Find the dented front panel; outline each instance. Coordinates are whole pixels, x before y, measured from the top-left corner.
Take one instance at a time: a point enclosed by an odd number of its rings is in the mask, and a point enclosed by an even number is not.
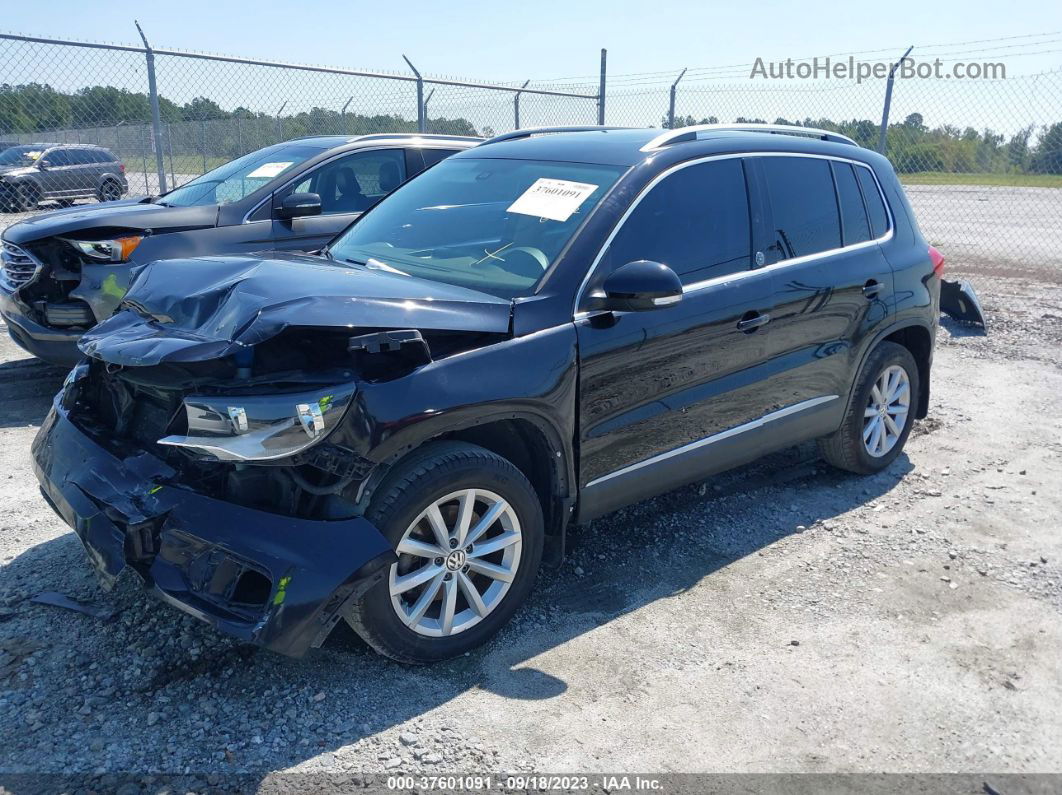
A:
[[[79,536],[104,585],[112,584],[125,568],[131,568],[160,598],[238,638],[285,654],[298,656],[323,639],[341,615],[342,606],[376,581],[395,558],[389,543],[367,519],[314,520],[257,510],[200,494],[181,482],[177,471],[148,452],[112,442],[98,442],[73,424],[59,397],[32,445],[35,468],[45,498]]]

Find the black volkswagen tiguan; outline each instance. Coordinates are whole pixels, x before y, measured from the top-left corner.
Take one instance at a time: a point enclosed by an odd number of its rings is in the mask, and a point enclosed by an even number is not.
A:
[[[3,232],[0,280],[0,309],[14,341],[29,352],[52,363],[69,366],[81,358],[76,343],[84,331],[109,316],[122,299],[134,267],[159,259],[218,253],[245,253],[261,250],[311,250],[321,247],[365,210],[408,178],[447,156],[480,143],[481,138],[389,133],[358,136],[324,136],[300,139],[263,148],[225,164],[163,195],[77,207],[43,214],[11,226]]]
[[[210,256],[157,263],[139,273],[116,313],[80,341],[87,358],[71,372],[33,446],[45,498],[78,533],[105,585],[128,567],[162,599],[246,641],[295,656],[320,643],[342,618],[379,652],[413,663],[458,656],[493,636],[527,597],[542,559],[559,561],[567,527],[805,440],[818,439],[827,461],[850,472],[877,473],[899,456],[915,419],[926,416],[943,259],[923,238],[888,160],[833,132],[772,126],[707,126],[664,131],[597,128],[509,133],[445,160],[377,204],[318,255]]]

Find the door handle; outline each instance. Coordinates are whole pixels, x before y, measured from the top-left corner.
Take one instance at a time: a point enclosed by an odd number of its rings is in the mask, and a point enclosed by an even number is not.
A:
[[[872,279],[865,283],[862,289],[863,295],[868,299],[873,299],[884,289],[884,285]]]
[[[758,314],[760,313],[748,314],[736,324],[737,330],[748,333],[754,331],[758,328],[768,323],[771,319],[769,314]]]

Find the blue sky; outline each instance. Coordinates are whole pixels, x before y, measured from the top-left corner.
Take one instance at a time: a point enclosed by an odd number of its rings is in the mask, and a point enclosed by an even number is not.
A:
[[[600,47],[608,47],[611,74],[652,72],[690,67],[749,63],[757,56],[775,59],[878,49],[1062,31],[1062,3],[1015,3],[1005,8],[980,0],[894,0],[888,3],[824,4],[820,15],[807,3],[678,1],[670,2],[571,0],[421,2],[246,2],[189,0],[149,3],[121,0],[89,4],[81,0],[51,0],[47,4],[11,3],[4,9],[2,31],[119,42],[135,42],[134,17],[139,18],[155,45],[377,70],[404,70],[401,54],[406,52],[423,72],[495,80],[563,77],[596,74]],[[1014,49],[997,53],[1013,75],[1057,67],[1062,61],[1062,33],[1036,49],[1056,52],[1016,58]]]

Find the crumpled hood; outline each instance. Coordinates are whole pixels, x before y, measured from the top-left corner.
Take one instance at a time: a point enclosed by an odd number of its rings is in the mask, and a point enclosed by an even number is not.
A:
[[[323,258],[308,255],[272,253],[267,257],[210,257],[160,261],[139,268],[118,312],[82,336],[78,346],[86,355],[117,364],[137,366],[216,359],[265,341],[292,326],[350,329],[375,328],[461,331],[505,333],[509,330],[511,302],[478,291],[402,275],[337,265]]]
[[[9,227],[3,233],[4,239],[16,244],[20,244],[58,235],[65,235],[75,232],[89,232],[94,229],[115,227],[159,232],[217,226],[218,205],[186,207],[169,207],[145,202],[143,198],[76,206],[43,213]]]

